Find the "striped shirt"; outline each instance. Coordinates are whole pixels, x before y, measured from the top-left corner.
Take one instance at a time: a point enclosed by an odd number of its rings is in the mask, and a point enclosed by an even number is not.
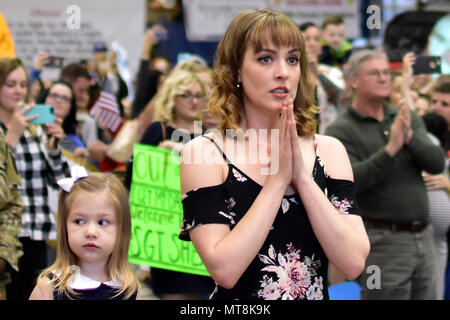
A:
[[[49,200],[47,186],[51,186],[58,187],[56,181],[65,177],[70,176],[69,166],[66,160],[62,155],[59,147],[53,150],[47,148],[48,138],[42,126],[33,125],[29,125],[23,133],[15,149],[12,149],[18,172],[22,180],[20,191],[23,203],[23,207],[21,227],[19,237],[27,237],[33,240],[56,240],[56,220],[49,206]],[[1,124],[6,133],[7,128]]]
[[[432,225],[434,230],[434,234],[435,240],[437,246],[437,250],[442,254],[447,254],[447,234],[450,227],[450,200],[446,190],[442,189],[436,189],[432,190],[427,190],[428,197],[429,201],[429,214]],[[437,145],[441,145],[439,141],[435,136],[428,132],[428,135],[432,142]],[[449,161],[447,160],[445,168],[443,172],[445,177],[449,178],[448,169],[448,165]]]

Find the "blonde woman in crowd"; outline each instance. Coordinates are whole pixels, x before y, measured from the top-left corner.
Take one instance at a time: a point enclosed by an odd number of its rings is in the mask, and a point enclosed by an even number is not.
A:
[[[179,152],[184,144],[194,138],[194,132],[202,133],[201,126],[195,127],[194,121],[200,120],[201,112],[207,93],[204,83],[193,73],[185,70],[173,70],[165,80],[154,103],[154,122],[149,125],[139,143],[157,146]],[[152,267],[150,276],[151,286],[155,295],[163,299],[206,299],[214,287],[212,279],[207,277],[159,269]],[[127,167],[127,185],[130,186],[132,171],[132,161]]]

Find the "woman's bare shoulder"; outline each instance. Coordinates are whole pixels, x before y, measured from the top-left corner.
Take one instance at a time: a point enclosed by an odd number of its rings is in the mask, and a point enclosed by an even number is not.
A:
[[[353,181],[353,174],[349,158],[345,148],[343,144],[339,140],[334,137],[316,134],[317,148],[318,148],[320,157],[323,162],[328,174],[333,178],[338,179],[342,179],[349,180]]]
[[[207,138],[199,136],[187,143],[184,147],[181,153],[180,173],[182,193],[199,188],[217,185],[223,182],[226,163],[223,158],[221,152],[213,142]],[[216,136],[212,134],[207,135],[207,136],[218,142],[220,147],[221,141],[218,141]]]
[[[333,148],[339,149],[344,147],[342,143],[337,139],[334,137],[325,135],[317,134],[315,136],[317,143],[321,145],[322,149],[326,149]]]

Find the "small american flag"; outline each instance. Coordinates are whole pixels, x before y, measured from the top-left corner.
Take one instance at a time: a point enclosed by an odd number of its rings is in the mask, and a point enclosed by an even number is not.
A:
[[[105,127],[109,129],[113,132],[115,132],[119,126],[122,120],[118,106],[115,96],[109,93],[105,92],[101,92],[99,97],[92,108],[90,114],[99,122],[105,125]]]

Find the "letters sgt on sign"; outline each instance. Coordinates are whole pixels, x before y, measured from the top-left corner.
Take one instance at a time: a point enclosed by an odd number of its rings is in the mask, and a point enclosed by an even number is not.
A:
[[[133,152],[133,171],[130,195],[130,206],[132,221],[132,236],[129,251],[129,259],[131,263],[146,265],[153,267],[175,271],[210,276],[191,242],[183,241],[178,239],[183,215],[183,210],[181,202],[180,165],[170,150],[157,149],[157,147],[140,144],[135,144]]]

